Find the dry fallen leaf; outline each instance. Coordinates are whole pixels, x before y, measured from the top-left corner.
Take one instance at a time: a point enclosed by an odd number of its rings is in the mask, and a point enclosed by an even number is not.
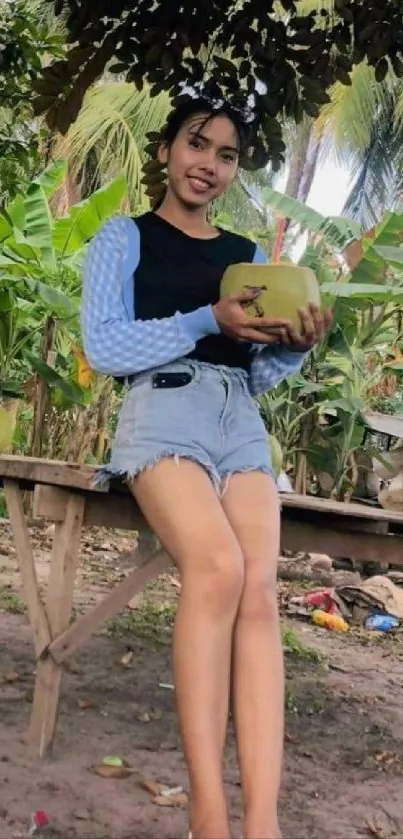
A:
[[[86,821],[90,819],[91,818],[91,814],[89,810],[81,809],[79,809],[73,812],[73,816],[76,820],[81,821]]]
[[[141,787],[151,794],[151,795],[156,796],[160,795],[161,788],[159,783],[151,779],[145,778],[141,778],[139,782]]]
[[[133,657],[133,651],[128,651],[122,658],[121,660],[121,664],[126,667],[130,667]]]
[[[78,707],[82,710],[86,710],[94,707],[94,703],[92,700],[88,699],[79,699],[77,702]]]
[[[128,766],[128,764],[123,760],[121,765],[113,765],[113,763],[103,763],[92,767],[93,772],[101,777],[108,779],[123,779],[132,775],[135,770]]]
[[[186,793],[182,792],[181,793],[171,794],[173,795],[164,794],[157,796],[152,799],[153,803],[161,807],[188,807],[188,797]]]
[[[300,741],[298,737],[290,734],[286,732],[285,737],[285,741],[292,744],[298,744]]]
[[[93,771],[99,776],[106,779],[121,779],[129,777],[132,774],[133,770],[126,767],[115,767],[100,765],[94,767]]]
[[[163,807],[188,807],[188,795],[184,792],[182,787],[178,786],[170,788],[157,782],[152,779],[142,778],[139,783],[144,789],[152,795],[152,802],[158,806]]]
[[[152,801],[155,804],[160,807],[173,807],[175,806],[172,799],[169,798],[165,796],[160,795],[153,798]]]
[[[377,823],[376,819],[372,819],[366,818],[366,826],[368,834],[375,839],[386,839],[386,835],[382,826],[378,823]]]
[[[20,674],[16,671],[12,671],[12,670],[7,672],[4,676],[4,682],[9,683],[9,684],[17,682],[20,678]]]
[[[392,753],[385,751],[381,751],[383,752],[378,752],[374,754],[374,758],[376,762],[381,764],[385,766],[389,766],[398,762],[399,758],[396,753]]]
[[[173,586],[178,589],[181,589],[181,582],[175,577],[171,575],[168,575],[167,579],[169,583]]]

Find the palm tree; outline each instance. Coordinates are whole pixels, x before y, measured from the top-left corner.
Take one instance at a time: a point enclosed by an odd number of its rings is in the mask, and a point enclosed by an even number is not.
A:
[[[403,190],[403,78],[399,78],[391,68],[383,82],[377,82],[373,68],[364,63],[355,67],[351,74],[351,85],[336,84],[330,91],[330,103],[324,106],[318,119],[306,121],[297,126],[285,126],[288,165],[289,169],[285,193],[306,202],[318,163],[326,164],[331,158],[350,171],[352,187],[342,213],[362,224],[365,229],[371,228],[381,217],[385,209],[394,208],[400,203]],[[335,0],[297,0],[299,14],[305,15],[324,9],[330,16],[335,14]],[[403,75],[403,66],[395,59],[394,66],[399,75]],[[283,11],[280,7],[278,14],[283,15]],[[322,17],[325,26],[327,18]]]
[[[379,220],[385,209],[393,209],[400,203],[403,189],[403,80],[390,71],[383,82],[377,82],[372,67],[364,64],[355,67],[351,75],[351,86],[336,85],[331,92],[331,102],[323,107],[321,114],[314,127],[323,138],[324,148],[350,169],[353,186],[342,212],[360,223],[367,229]]]

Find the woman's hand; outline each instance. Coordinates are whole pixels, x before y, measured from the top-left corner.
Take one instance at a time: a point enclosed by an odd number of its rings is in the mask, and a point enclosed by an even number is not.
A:
[[[232,338],[257,343],[270,344],[278,341],[282,335],[286,341],[293,325],[286,319],[272,319],[258,316],[252,318],[245,310],[244,305],[257,299],[261,291],[260,289],[245,291],[237,295],[231,295],[224,297],[212,307],[215,318],[222,332]]]
[[[288,326],[281,335],[281,341],[289,350],[302,353],[307,352],[312,349],[314,345],[320,342],[331,326],[332,318],[332,312],[330,308],[323,312],[315,305],[310,305],[309,309],[300,309],[299,313],[301,321],[301,333],[300,335],[292,325]]]

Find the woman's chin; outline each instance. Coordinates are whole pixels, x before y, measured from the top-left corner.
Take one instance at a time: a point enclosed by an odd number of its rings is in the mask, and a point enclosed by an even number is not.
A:
[[[194,210],[207,208],[213,199],[210,192],[206,193],[197,193],[188,187],[178,191],[177,195],[181,202],[189,209]]]

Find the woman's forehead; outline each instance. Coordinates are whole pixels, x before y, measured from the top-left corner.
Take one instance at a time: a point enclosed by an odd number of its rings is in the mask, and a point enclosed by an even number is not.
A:
[[[187,120],[183,127],[187,134],[198,134],[208,139],[216,145],[221,146],[230,146],[237,149],[239,146],[239,138],[235,127],[231,120],[224,114],[217,115],[205,114],[195,114]]]

